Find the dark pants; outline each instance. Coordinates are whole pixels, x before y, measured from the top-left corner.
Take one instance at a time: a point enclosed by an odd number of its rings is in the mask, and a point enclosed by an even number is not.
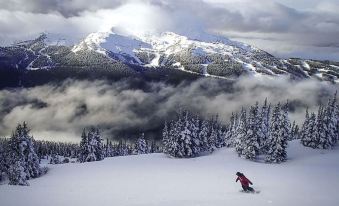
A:
[[[245,192],[250,191],[250,192],[254,192],[254,189],[248,186],[243,186],[242,184],[242,187]]]

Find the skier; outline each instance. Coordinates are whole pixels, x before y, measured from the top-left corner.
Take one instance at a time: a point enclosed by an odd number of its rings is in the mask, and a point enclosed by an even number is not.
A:
[[[253,185],[253,184],[250,180],[246,178],[244,174],[240,172],[238,172],[236,173],[237,177],[236,182],[239,180],[241,184],[244,191],[247,192],[255,192],[253,188],[249,186],[249,184]]]

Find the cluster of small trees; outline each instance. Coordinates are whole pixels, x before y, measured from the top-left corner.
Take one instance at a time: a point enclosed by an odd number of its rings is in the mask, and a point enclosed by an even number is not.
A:
[[[100,132],[98,128],[92,127],[92,129],[91,127],[87,133],[85,129],[84,129],[81,137],[80,148],[79,156],[78,158],[79,162],[87,162],[98,161],[103,160],[105,156],[104,149]]]
[[[336,145],[339,137],[339,111],[338,106],[336,100],[336,93],[332,100],[328,101],[328,103],[325,107],[323,106],[319,106],[318,113],[317,115],[314,113],[309,114],[308,109],[306,112],[306,116],[302,128],[300,135],[301,139],[301,143],[305,146],[313,148],[323,149],[327,149],[331,148]]]
[[[294,139],[296,135],[295,133],[298,129],[295,125],[293,131],[288,116],[288,104],[282,105],[280,103],[276,104],[271,112],[271,106],[266,99],[262,107],[260,109],[258,103],[251,107],[250,108],[248,114],[246,110],[242,109],[240,116],[236,115],[232,115],[231,122],[227,135],[231,143],[229,146],[234,146],[238,155],[244,158],[252,160],[256,160],[259,155],[266,155],[265,161],[270,162],[279,163],[285,161],[287,157],[286,150],[288,140]]]
[[[188,111],[180,111],[177,116],[177,119],[170,122],[169,124],[165,123],[162,136],[163,142],[163,149],[164,153],[168,154],[174,157],[184,158],[195,157],[207,152],[208,153],[213,152],[216,148],[220,148],[226,145],[226,129],[222,127],[218,120],[217,116],[209,120],[205,120],[198,116],[193,114]]]
[[[8,176],[10,185],[29,185],[27,180],[38,177],[47,171],[39,166],[39,158],[37,154],[35,149],[33,137],[29,135],[29,130],[25,122],[22,124],[18,124],[9,141],[3,141],[0,147],[0,181],[5,173]]]

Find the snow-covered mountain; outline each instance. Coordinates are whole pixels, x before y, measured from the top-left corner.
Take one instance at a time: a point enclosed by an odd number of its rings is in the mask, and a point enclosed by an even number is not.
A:
[[[57,35],[44,34],[34,40],[18,43],[8,47],[0,47],[0,67],[5,68],[10,68],[34,70],[39,69],[52,69],[61,67],[92,68],[118,68],[119,72],[126,73],[138,73],[158,68],[179,70],[194,75],[233,79],[242,75],[263,75],[278,76],[287,75],[294,79],[315,78],[339,83],[339,63],[335,62],[294,59],[283,59],[277,58],[264,51],[249,45],[218,36],[202,33],[184,36],[170,32],[166,32],[158,34],[150,34],[139,36],[126,36],[112,32],[97,32],[89,35],[79,43],[74,45],[65,39]]]

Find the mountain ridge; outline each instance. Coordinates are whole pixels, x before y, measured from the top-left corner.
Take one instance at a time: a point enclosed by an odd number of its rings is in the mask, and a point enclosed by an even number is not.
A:
[[[246,44],[230,40],[225,37],[206,34],[195,34],[193,38],[170,32],[165,32],[158,34],[149,34],[141,36],[133,36],[123,35],[111,32],[98,32],[90,34],[78,44],[73,45],[63,37],[56,35],[44,33],[34,40],[25,41],[5,47],[0,47],[0,68],[5,69],[34,70],[42,69],[49,70],[60,67],[93,68],[109,68],[124,73],[139,73],[144,70],[155,70],[160,67],[178,70],[200,76],[208,76],[220,78],[235,79],[243,75],[262,75],[275,77],[288,76],[293,79],[301,79],[314,78],[339,84],[339,62],[296,59],[280,59],[262,50]],[[135,71],[135,67],[141,68]]]

